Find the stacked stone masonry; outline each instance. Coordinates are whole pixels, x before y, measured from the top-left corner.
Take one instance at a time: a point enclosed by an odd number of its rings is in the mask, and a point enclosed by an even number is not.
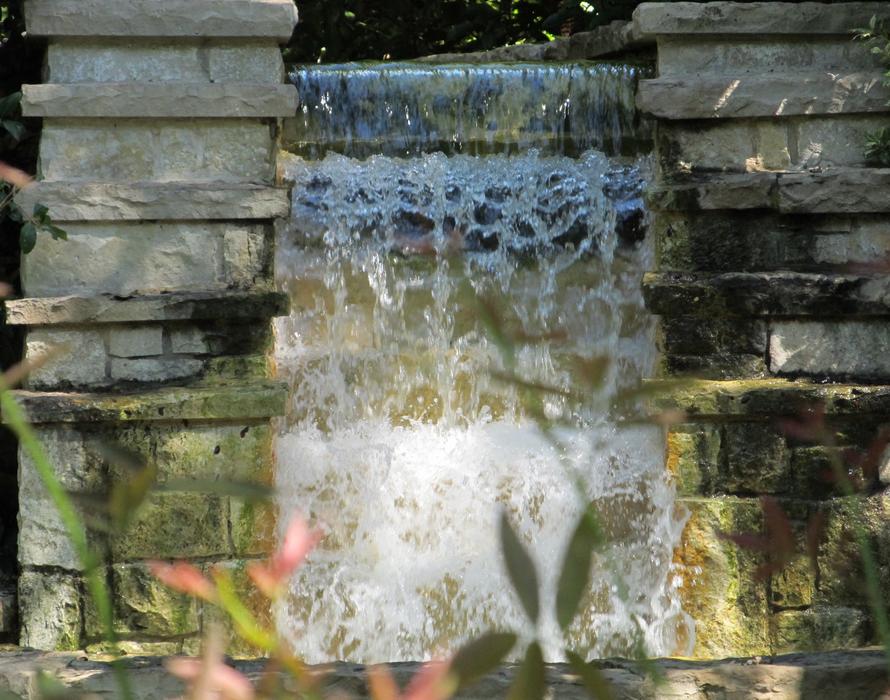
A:
[[[866,453],[890,418],[890,278],[885,271],[890,247],[890,171],[871,167],[864,155],[867,134],[890,123],[890,92],[877,59],[865,44],[853,41],[853,31],[875,17],[890,20],[888,3],[672,3],[641,4],[635,15],[636,32],[658,38],[658,75],[640,84],[638,106],[657,118],[656,181],[649,192],[657,249],[657,269],[643,280],[648,306],[661,320],[662,378],[669,380],[661,408],[681,410],[686,418],[668,431],[667,464],[690,515],[676,561],[684,568],[684,606],[697,622],[695,654],[708,657],[859,646],[876,640],[855,535],[858,522],[876,552],[883,594],[890,594],[890,474],[885,457],[859,476],[862,501],[849,497],[832,476],[837,467],[856,473],[854,455]],[[720,533],[755,533],[786,541],[779,555],[739,547]],[[825,410],[825,436],[817,439],[788,429],[787,420],[819,410]],[[787,516],[785,524],[761,504],[760,495],[772,496]]]
[[[276,181],[276,156],[280,119],[296,113],[296,90],[286,84],[279,44],[290,37],[298,17],[290,0],[26,0],[27,32],[49,39],[44,84],[24,87],[23,113],[43,120],[38,183],[21,194],[18,203],[28,212],[39,202],[68,234],[67,242],[41,235],[22,265],[23,299],[6,303],[6,322],[27,327],[26,358],[32,361],[56,352],[32,373],[18,399],[36,428],[64,487],[79,494],[102,495],[130,477],[112,448],[121,448],[156,467],[160,486],[186,481],[272,483],[271,418],[284,412],[285,389],[270,379],[271,317],[287,312],[285,299],[273,290],[273,220],[288,214],[288,194]],[[245,562],[269,554],[277,521],[272,505],[254,505],[217,491],[168,488],[152,493],[124,534],[89,530],[88,539],[108,556],[107,579],[114,594],[116,628],[126,652],[176,653],[196,649],[202,628],[213,612],[164,588],[149,576],[145,560],[184,557],[204,568],[226,566],[242,584]],[[100,643],[101,634],[94,609],[85,595],[80,566],[30,459],[20,454],[19,585],[21,644],[43,649],[79,649]],[[230,653],[251,653],[234,645]]]

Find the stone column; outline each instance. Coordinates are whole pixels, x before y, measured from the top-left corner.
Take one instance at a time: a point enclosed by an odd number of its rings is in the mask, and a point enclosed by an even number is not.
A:
[[[886,274],[890,245],[890,170],[871,168],[863,156],[868,133],[888,124],[890,95],[877,60],[864,45],[852,41],[854,28],[866,26],[873,15],[890,20],[890,6],[882,2],[832,4],[677,2],[640,5],[634,16],[638,31],[658,35],[658,78],[641,84],[638,105],[658,118],[656,154],[658,175],[650,196],[658,247],[658,271],[645,277],[648,307],[660,317],[664,377],[692,377],[664,403],[687,412],[686,422],[669,430],[667,456],[682,500],[691,514],[677,559],[683,567],[685,608],[697,619],[696,654],[704,656],[744,655],[862,645],[875,638],[851,521],[854,510],[830,477],[832,460],[869,447],[881,425],[890,421],[890,279]],[[890,594],[890,497],[874,469],[864,476],[865,511],[860,515],[878,553],[884,595]],[[835,445],[830,448],[784,431],[780,421],[818,404],[824,407]],[[719,533],[766,533],[779,548],[771,558],[782,567],[757,569],[767,563],[766,555],[721,539]],[[790,520],[764,515],[757,494],[775,497]],[[808,544],[818,554],[814,566],[808,558]],[[781,545],[790,531],[793,547]]]
[[[286,390],[270,379],[271,317],[285,312],[286,299],[272,289],[273,220],[289,213],[289,193],[275,182],[279,120],[296,112],[296,90],[286,84],[279,44],[289,38],[298,18],[292,0],[30,0],[25,4],[28,33],[49,38],[44,84],[24,87],[23,114],[43,118],[38,184],[20,195],[19,202],[28,213],[40,202],[69,237],[66,242],[42,235],[22,263],[24,299],[5,304],[9,323],[27,326],[27,359],[56,346],[64,353],[32,374],[19,398],[49,452],[62,483],[71,490],[100,494],[127,477],[126,469],[108,461],[104,444],[118,444],[157,465],[160,483],[182,478],[271,482],[271,417],[283,413]],[[272,506],[254,507],[226,495],[170,491],[152,494],[127,531],[110,538],[108,580],[114,593],[116,624],[128,652],[174,653],[195,648],[205,611],[153,582],[143,563],[148,558],[190,558],[203,567],[221,565],[240,572],[245,560],[268,553],[274,541],[275,517]],[[19,536],[21,644],[46,649],[83,648],[98,642],[101,634],[82,586],[79,564],[29,459],[21,455]]]

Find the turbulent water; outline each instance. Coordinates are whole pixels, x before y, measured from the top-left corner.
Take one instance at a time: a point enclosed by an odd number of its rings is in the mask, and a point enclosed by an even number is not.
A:
[[[332,150],[360,157],[373,154],[404,155],[438,151],[471,153],[518,152],[534,147],[554,153],[579,153],[592,148],[611,153],[638,153],[651,139],[651,126],[640,118],[634,107],[636,81],[646,70],[634,66],[599,63],[545,64],[431,65],[402,63],[398,64],[359,64],[307,67],[290,75],[299,92],[300,113],[287,124],[285,139],[290,150],[316,158]]]
[[[276,266],[280,286],[292,296],[292,315],[277,320],[275,352],[280,375],[291,383],[292,400],[277,439],[278,483],[282,509],[307,512],[325,528],[325,542],[296,577],[287,600],[277,609],[279,629],[307,660],[373,662],[430,658],[490,628],[511,628],[532,635],[504,573],[497,538],[496,520],[505,508],[539,564],[543,590],[542,640],[548,660],[558,660],[566,644],[589,656],[629,655],[641,642],[652,655],[677,651],[678,627],[689,627],[676,597],[672,552],[682,526],[664,470],[661,434],[656,428],[618,421],[612,408],[616,396],[651,371],[654,360],[652,324],[639,295],[640,274],[650,266],[648,242],[617,235],[645,171],[645,163],[619,165],[595,150],[569,156],[525,149],[514,155],[419,154],[409,157],[328,154],[321,160],[288,159],[285,175],[294,183],[292,220],[279,231]],[[563,637],[552,613],[555,581],[571,531],[582,509],[592,500],[598,510],[610,543],[595,560],[592,583],[578,620]],[[364,74],[340,73],[344,91],[368,89]],[[556,422],[555,439],[546,437],[534,415]],[[349,129],[334,120],[325,139],[334,140]],[[610,358],[601,376],[598,358]],[[404,95],[411,88],[392,78]]]

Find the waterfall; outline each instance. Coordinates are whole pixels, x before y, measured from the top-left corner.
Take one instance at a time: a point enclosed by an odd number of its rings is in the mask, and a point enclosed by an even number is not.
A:
[[[298,89],[300,109],[296,118],[287,122],[284,141],[288,150],[315,158],[331,150],[359,157],[375,154],[410,155],[437,151],[482,154],[506,151],[516,153],[532,148],[575,155],[592,148],[611,153],[635,154],[647,150],[652,137],[652,124],[641,118],[634,105],[637,80],[647,74],[647,68],[609,63],[467,65],[436,65],[399,63],[320,66],[296,70],[290,77]]]
[[[612,407],[616,396],[652,371],[655,359],[652,321],[643,306],[638,283],[653,254],[632,211],[647,171],[646,160],[615,159],[590,146],[613,147],[623,139],[624,98],[584,83],[584,76],[627,75],[613,66],[420,67],[400,65],[391,70],[354,66],[304,69],[295,74],[305,100],[298,130],[301,147],[282,167],[293,188],[292,220],[279,230],[275,275],[292,300],[291,316],[277,320],[275,354],[279,375],[292,387],[289,414],[279,422],[275,447],[281,511],[299,510],[317,519],[327,534],[277,610],[278,628],[306,661],[374,662],[432,658],[491,628],[511,628],[532,635],[504,573],[497,540],[496,519],[505,508],[537,561],[544,591],[541,636],[548,660],[559,660],[566,645],[588,656],[627,655],[641,642],[652,655],[675,652],[679,627],[687,624],[676,594],[672,557],[683,523],[675,511],[674,493],[664,470],[661,430],[620,421]],[[557,575],[575,521],[590,501],[596,505],[610,544],[596,557],[590,590],[574,625],[563,636],[551,611]],[[524,107],[553,99],[569,120],[536,123],[544,141],[533,139]],[[524,402],[529,385],[550,387],[539,406],[545,417],[561,419],[552,436],[544,433]],[[589,388],[580,369],[603,355],[611,358],[601,382]],[[466,148],[484,123],[503,137],[498,148]],[[506,355],[492,324],[513,339]]]

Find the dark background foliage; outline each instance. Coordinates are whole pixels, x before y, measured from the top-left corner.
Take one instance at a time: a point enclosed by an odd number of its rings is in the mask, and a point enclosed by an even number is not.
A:
[[[547,41],[555,36],[589,29],[616,19],[629,18],[639,0],[475,0],[301,0],[298,4],[300,11],[300,23],[287,50],[287,61],[294,63],[322,61],[337,62],[367,59],[409,59],[436,53],[478,51],[514,43]]]

